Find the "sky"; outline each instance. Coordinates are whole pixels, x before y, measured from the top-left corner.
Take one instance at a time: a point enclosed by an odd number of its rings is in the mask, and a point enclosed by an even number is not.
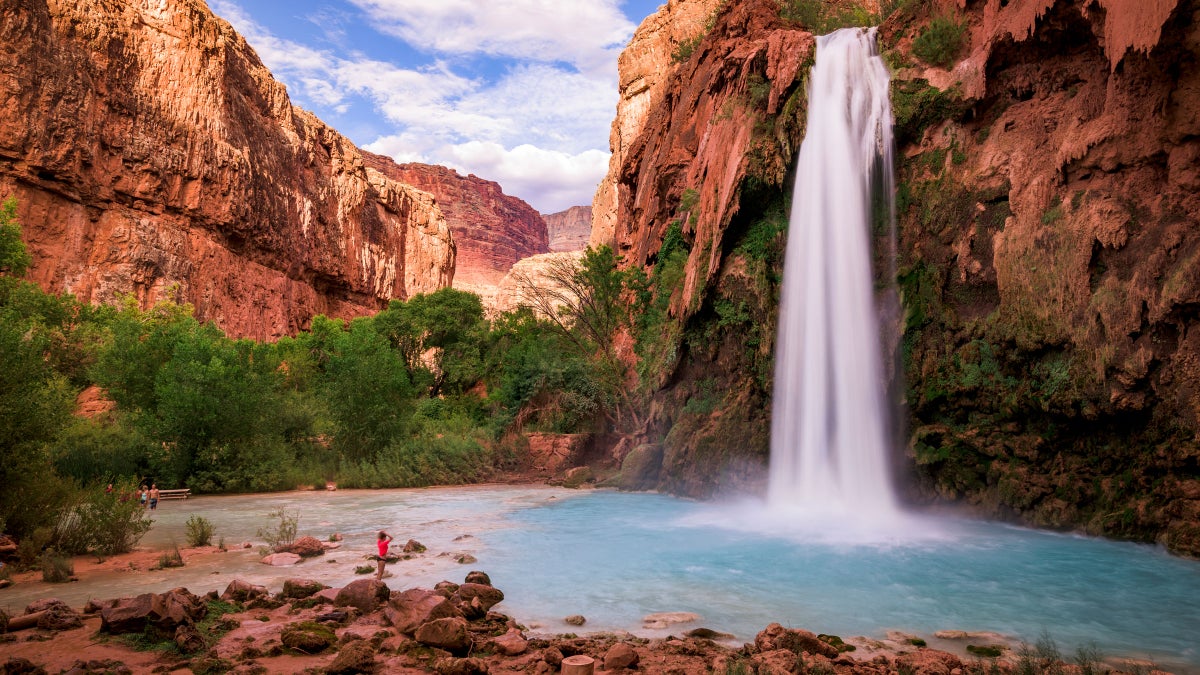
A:
[[[505,193],[522,198],[543,214],[590,203],[596,187],[606,172],[609,155],[608,136],[618,100],[616,60],[638,24],[664,0],[209,0],[210,8],[242,34],[279,81],[285,84],[294,104],[311,111],[362,148],[405,162],[439,164],[500,183]]]

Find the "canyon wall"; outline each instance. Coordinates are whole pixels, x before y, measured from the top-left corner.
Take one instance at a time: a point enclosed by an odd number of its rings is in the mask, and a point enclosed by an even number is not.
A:
[[[412,185],[433,195],[444,214],[457,245],[457,254],[453,287],[489,296],[512,266],[522,258],[550,252],[546,223],[538,212],[521,199],[504,194],[499,184],[471,175],[465,177],[446,167],[412,163],[398,164],[384,156],[364,153],[368,165],[393,180]]]
[[[358,148],[312,115],[295,107],[243,38],[199,0],[157,0],[132,3],[91,0],[8,0],[0,20],[0,196],[14,196],[33,265],[29,277],[50,291],[69,292],[89,301],[111,302],[120,294],[133,294],[144,307],[166,298],[193,304],[199,319],[214,321],[231,335],[266,339],[302,330],[315,312],[345,318],[375,312],[391,300],[451,284],[456,253],[451,232],[433,197],[369,168]]]
[[[896,334],[896,397],[906,403],[906,427],[898,432],[896,466],[910,502],[953,501],[985,515],[1045,526],[1160,542],[1179,552],[1200,554],[1200,226],[1200,105],[1200,39],[1194,3],[1052,0],[911,3],[888,18],[879,33],[885,58],[896,73],[892,100],[897,125],[899,252],[897,280],[905,312]],[[792,165],[804,125],[804,81],[814,50],[806,27],[781,19],[775,2],[743,0],[726,4],[687,60],[659,61],[663,75],[659,104],[636,114],[606,182],[613,198],[596,201],[594,221],[611,223],[612,241],[627,261],[655,274],[663,268],[667,241],[687,252],[679,283],[669,290],[674,342],[639,385],[650,391],[650,424],[627,435],[614,454],[626,463],[626,483],[697,495],[761,488],[768,455],[772,352]],[[924,62],[935,16],[961,28],[942,44],[945,66]],[[890,261],[878,261],[879,286],[892,284]]]
[[[590,240],[592,224],[592,210],[590,206],[573,206],[566,210],[552,214],[541,214],[546,224],[550,252],[565,252],[583,250],[588,246]]]

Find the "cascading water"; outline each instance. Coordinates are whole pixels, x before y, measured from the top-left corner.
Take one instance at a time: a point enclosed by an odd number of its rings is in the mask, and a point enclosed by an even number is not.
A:
[[[817,38],[816,61],[811,75],[806,135],[800,151],[786,251],[777,346],[768,502],[771,508],[840,515],[868,521],[890,520],[898,512],[889,469],[890,417],[886,398],[881,343],[871,264],[870,231],[875,217],[893,223],[892,122],[888,95],[889,75],[876,46],[875,29],[845,29]]]

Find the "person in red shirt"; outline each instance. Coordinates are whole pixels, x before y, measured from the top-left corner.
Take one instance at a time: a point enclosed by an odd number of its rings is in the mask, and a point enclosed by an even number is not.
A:
[[[376,580],[382,580],[390,543],[393,539],[389,534],[381,530],[378,534],[377,542],[378,552],[377,560],[378,566],[376,576]]]

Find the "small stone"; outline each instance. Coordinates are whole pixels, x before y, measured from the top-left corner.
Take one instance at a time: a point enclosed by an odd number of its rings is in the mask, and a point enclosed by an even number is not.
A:
[[[578,626],[583,626],[586,622],[586,618],[581,615],[569,615],[562,620],[569,625]]]
[[[639,661],[639,656],[635,650],[628,644],[623,642],[618,642],[607,650],[604,657],[603,662],[605,670],[612,670],[636,667]]]

